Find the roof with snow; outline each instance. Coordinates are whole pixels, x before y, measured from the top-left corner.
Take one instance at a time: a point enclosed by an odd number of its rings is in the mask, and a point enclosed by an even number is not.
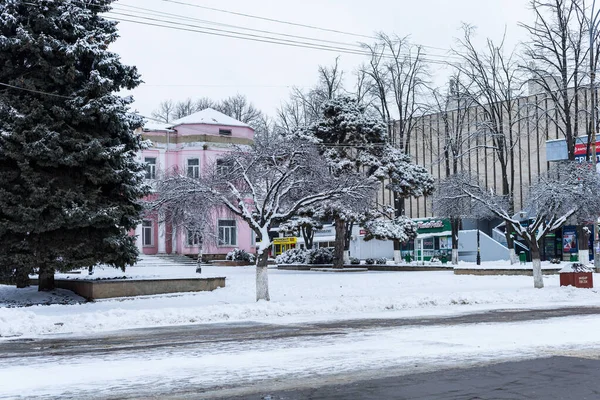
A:
[[[205,109],[174,121],[169,124],[169,127],[173,127],[186,124],[198,124],[221,125],[227,126],[250,127],[250,126],[244,123],[211,108],[207,108]]]
[[[144,126],[143,127],[143,131],[172,131],[172,129],[170,129],[170,124],[162,123],[157,121],[149,120],[145,120]]]

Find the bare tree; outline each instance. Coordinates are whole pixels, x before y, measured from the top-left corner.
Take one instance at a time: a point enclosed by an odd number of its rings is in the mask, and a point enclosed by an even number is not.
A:
[[[463,28],[463,38],[459,40],[459,48],[453,52],[463,61],[454,65],[461,73],[469,84],[469,88],[460,87],[461,80],[457,81],[459,85],[458,90],[462,90],[470,99],[479,117],[475,128],[477,135],[482,146],[490,147],[494,153],[500,170],[501,193],[509,200],[508,210],[510,215],[514,214],[515,169],[516,155],[520,141],[520,132],[515,128],[520,118],[518,99],[521,95],[522,80],[519,74],[520,70],[514,59],[514,53],[505,54],[504,41],[497,44],[488,39],[485,51],[478,51],[473,44],[473,37],[474,29],[466,24]],[[517,259],[511,232],[507,228],[505,235],[510,256],[511,263],[516,263]]]
[[[165,123],[169,123],[171,120],[175,110],[175,106],[172,100],[165,100],[160,103],[158,109],[152,112],[152,117],[156,119]]]
[[[466,180],[458,183],[460,191],[484,207],[491,213],[508,222],[513,231],[524,240],[530,249],[533,263],[534,288],[543,288],[540,253],[541,245],[545,236],[563,226],[569,218],[579,212],[588,215],[597,215],[600,210],[600,176],[596,172],[595,166],[589,163],[578,163],[571,161],[566,161],[552,166],[547,174],[542,174],[530,188],[526,207],[524,209],[530,214],[526,217],[533,222],[523,226],[520,218],[515,218],[509,211],[509,202],[506,196],[495,194],[487,189],[480,183],[475,183],[471,180]]]
[[[277,109],[277,120],[275,126],[277,131],[285,133],[293,132],[306,127],[315,122],[322,115],[322,107],[325,102],[335,98],[344,93],[344,89],[342,84],[343,72],[339,66],[339,56],[331,67],[323,66],[319,66],[318,71],[318,83],[312,88],[305,91],[299,88],[293,87],[290,99]]]
[[[175,120],[183,118],[196,112],[196,107],[193,100],[190,98],[185,99],[185,100],[175,103],[173,114],[173,119]]]
[[[426,120],[430,131],[437,131],[437,136],[443,139],[439,144],[429,143],[433,154],[437,155],[437,163],[443,164],[444,178],[439,177],[440,180],[448,179],[464,170],[469,168],[469,165],[465,165],[471,152],[475,150],[478,144],[476,132],[472,132],[469,125],[469,118],[473,112],[475,106],[471,93],[471,84],[463,79],[460,71],[456,71],[450,79],[447,91],[443,92],[437,89],[432,91],[432,103],[429,109],[436,118],[430,118]],[[433,210],[436,215],[447,216],[450,221],[452,236],[452,263],[457,265],[458,261],[459,232],[462,220],[461,213],[450,213],[438,204],[439,195],[433,199]]]
[[[575,160],[575,144],[582,122],[582,114],[589,112],[583,104],[583,96],[584,80],[588,77],[586,61],[589,47],[583,42],[590,25],[585,13],[585,0],[531,0],[530,4],[536,16],[534,25],[520,24],[529,32],[530,40],[526,47],[523,69],[530,75],[529,79],[542,94],[538,100],[544,102],[544,106],[538,106],[541,115],[551,121],[566,140],[568,160]],[[577,226],[580,256],[586,256],[590,250],[584,225]],[[588,126],[588,137],[587,153],[589,157],[590,150],[591,130]],[[590,97],[594,98],[594,93],[590,93]]]
[[[525,48],[525,59],[521,66],[527,74],[534,91],[541,91],[540,101],[549,103],[550,107],[539,106],[545,117],[553,121],[556,127],[566,139],[568,159],[575,160],[575,138],[578,134],[580,121],[580,101],[582,82],[586,75],[585,65],[587,52],[583,43],[586,28],[585,24],[584,5],[582,0],[531,0],[529,4],[537,17],[533,25],[519,24],[528,31],[530,38]]]
[[[379,33],[375,45],[362,44],[370,55],[369,64],[362,70],[369,78],[369,85],[371,93],[374,99],[371,103],[378,111],[383,121],[387,126],[389,141],[409,155],[411,140],[416,128],[417,116],[422,109],[422,102],[428,76],[427,67],[423,59],[422,47],[411,44],[407,37],[391,36],[384,33]],[[399,218],[404,215],[405,203],[406,198],[394,193],[395,218]],[[399,262],[401,246],[400,241],[394,240],[394,259]]]
[[[178,231],[186,232],[189,245],[198,246],[197,263],[202,264],[204,246],[216,242],[214,233],[216,229],[215,222],[217,218],[216,213],[218,206],[213,197],[202,191],[198,191],[191,193],[186,192],[188,188],[195,186],[193,181],[198,178],[191,177],[176,168],[167,172],[156,182],[155,191],[156,197],[145,204],[149,212],[154,213],[158,216],[158,220],[171,226],[171,235],[176,236]]]
[[[467,182],[475,185],[479,182],[471,182],[471,175],[462,171],[456,172],[439,181],[434,195],[432,204],[435,214],[447,218],[451,221],[452,237],[452,264],[458,265],[458,258],[459,222],[464,218],[488,218],[493,215],[486,209],[473,202],[472,198],[462,192],[462,185]]]
[[[257,300],[269,300],[267,269],[268,251],[272,244],[268,233],[271,228],[292,218],[301,208],[340,197],[361,198],[373,190],[373,182],[348,175],[338,176],[332,175],[325,160],[319,154],[314,144],[290,138],[263,141],[259,137],[252,148],[239,148],[223,156],[221,168],[212,168],[210,173],[200,179],[189,179],[183,175],[169,177],[165,180],[177,181],[171,185],[178,188],[181,196],[197,196],[209,199],[212,204],[218,204],[247,223],[256,235],[257,244],[256,285]]]
[[[207,108],[218,109],[219,107],[219,103],[207,97],[202,97],[200,98],[199,98],[194,101],[193,112],[201,111],[207,109]]]
[[[424,60],[422,47],[411,43],[407,37],[391,36],[379,32],[377,41],[374,45],[362,44],[370,54],[369,66],[363,71],[371,78],[373,94],[377,99],[378,109],[384,121],[388,126],[390,138],[395,145],[407,152],[409,151],[409,145],[416,126],[416,117],[423,108],[423,99],[426,89],[428,77],[427,65]]]
[[[262,114],[244,95],[238,94],[237,95],[229,97],[223,100],[216,106],[217,110],[237,120],[247,124],[253,127],[261,122]]]

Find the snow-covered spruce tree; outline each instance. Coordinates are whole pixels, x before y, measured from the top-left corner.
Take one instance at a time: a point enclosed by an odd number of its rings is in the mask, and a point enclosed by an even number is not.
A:
[[[190,179],[183,175],[166,177],[181,195],[193,199],[203,196],[209,203],[225,209],[246,222],[256,235],[257,246],[256,275],[256,300],[269,300],[267,268],[268,251],[272,243],[268,233],[271,228],[287,221],[297,214],[299,210],[326,201],[343,197],[350,198],[365,198],[365,192],[373,193],[375,181],[352,175],[336,176],[332,174],[325,159],[320,156],[315,145],[304,140],[291,138],[259,137],[251,148],[239,147],[221,157],[221,168],[211,168],[199,179]]]
[[[318,143],[321,152],[328,161],[330,168],[336,176],[351,175],[362,176],[372,174],[372,170],[364,171],[369,166],[364,163],[365,159],[371,161],[376,148],[385,145],[387,137],[387,129],[380,119],[351,97],[338,97],[327,101],[323,104],[321,118],[300,132],[300,135],[311,137]],[[334,221],[336,232],[334,266],[342,269],[344,262],[348,261],[349,240],[345,240],[355,220],[349,217],[355,214],[354,210],[347,212],[354,204],[345,204],[338,202],[329,202],[327,213]]]
[[[112,0],[92,0],[84,2],[72,0],[38,0],[34,2],[22,0],[4,0],[0,5],[0,267],[18,276],[17,286],[28,285],[27,274],[37,268],[40,276],[39,290],[53,289],[54,272],[103,263],[122,268],[135,262],[138,254],[133,237],[127,233],[137,225],[141,209],[138,200],[147,193],[143,181],[142,166],[135,161],[135,154],[141,147],[141,139],[132,132],[142,121],[128,113],[128,106],[133,100],[115,95],[121,88],[132,89],[140,83],[136,68],[122,65],[117,55],[108,51],[108,46],[117,39],[116,23],[102,18],[99,14],[109,10]]]
[[[410,158],[400,150],[387,144],[387,129],[379,117],[350,97],[339,97],[324,103],[322,118],[302,132],[315,138],[325,156],[336,174],[359,174],[376,177],[383,182],[386,188],[392,191],[397,199],[431,194],[434,187],[434,180],[426,169],[411,163]],[[383,238],[382,233],[387,232],[386,239],[394,240],[396,261],[400,260],[400,242],[411,235],[411,226],[402,214],[396,212],[394,216],[386,218],[387,213],[375,210],[374,197],[350,204],[343,204],[337,201],[339,211],[336,211],[335,203],[328,204],[328,213],[333,219],[336,225],[336,256],[333,265],[341,268],[348,255],[349,243],[349,234],[353,223],[360,221],[366,228],[367,218],[387,219],[387,221],[369,225],[374,229],[378,227],[378,237]],[[344,259],[339,258],[339,254],[344,254]],[[366,208],[366,203],[371,209]]]
[[[533,221],[526,226],[521,226],[521,218],[516,218],[509,213],[509,202],[506,196],[499,196],[485,189],[483,185],[470,180],[466,180],[460,184],[462,192],[487,209],[492,214],[509,222],[510,226],[514,232],[524,240],[529,247],[533,263],[534,288],[543,288],[543,281],[541,268],[540,249],[545,236],[563,226],[570,217],[576,214],[585,215],[597,215],[600,211],[600,177],[597,173],[593,164],[585,162],[580,164],[571,160],[553,164],[547,174],[541,175],[536,182],[530,188],[525,208],[527,212],[527,219]]]

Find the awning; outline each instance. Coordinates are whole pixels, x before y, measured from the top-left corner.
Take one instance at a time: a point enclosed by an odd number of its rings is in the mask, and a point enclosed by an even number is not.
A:
[[[427,233],[419,234],[416,236],[416,240],[420,240],[432,237],[449,236],[453,235],[451,231],[443,231],[441,232]]]
[[[313,242],[315,243],[320,242],[331,242],[335,241],[335,236],[314,236],[313,238]]]

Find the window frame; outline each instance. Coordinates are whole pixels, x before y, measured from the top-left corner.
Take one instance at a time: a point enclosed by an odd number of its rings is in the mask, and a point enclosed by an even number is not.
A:
[[[238,246],[238,236],[237,221],[234,219],[219,219],[217,222],[217,247],[234,247]],[[220,239],[222,238],[221,231],[223,228],[223,232],[228,231],[229,233],[229,243],[225,243]],[[233,226],[221,226],[221,222],[233,222]],[[223,238],[225,237],[225,233],[223,233]],[[231,230],[233,232],[233,236],[232,234]],[[231,239],[235,239],[232,241]]]
[[[201,234],[199,233],[192,233],[191,229],[186,229],[186,233],[185,244],[186,247],[196,247],[200,246],[201,242],[200,237],[201,239]]]
[[[153,247],[155,246],[154,239],[154,221],[150,219],[145,219],[143,220],[142,221],[142,246],[145,247]],[[146,244],[146,236],[147,238],[146,230],[150,231],[149,232],[150,244]],[[146,223],[150,223],[147,226]]]
[[[219,176],[227,175],[232,169],[233,167],[232,163],[227,160],[224,158],[217,158],[216,161],[216,171]]]
[[[200,177],[200,158],[198,157],[191,157],[186,160],[186,175],[188,178],[197,179]],[[189,162],[191,161],[193,160],[197,161],[197,165],[190,165]],[[190,168],[192,168],[192,174],[190,174]]]
[[[145,179],[148,180],[155,180],[156,178],[157,162],[157,157],[146,157],[145,155],[144,160],[145,168],[146,172]],[[148,160],[153,160],[153,162],[149,162]]]

